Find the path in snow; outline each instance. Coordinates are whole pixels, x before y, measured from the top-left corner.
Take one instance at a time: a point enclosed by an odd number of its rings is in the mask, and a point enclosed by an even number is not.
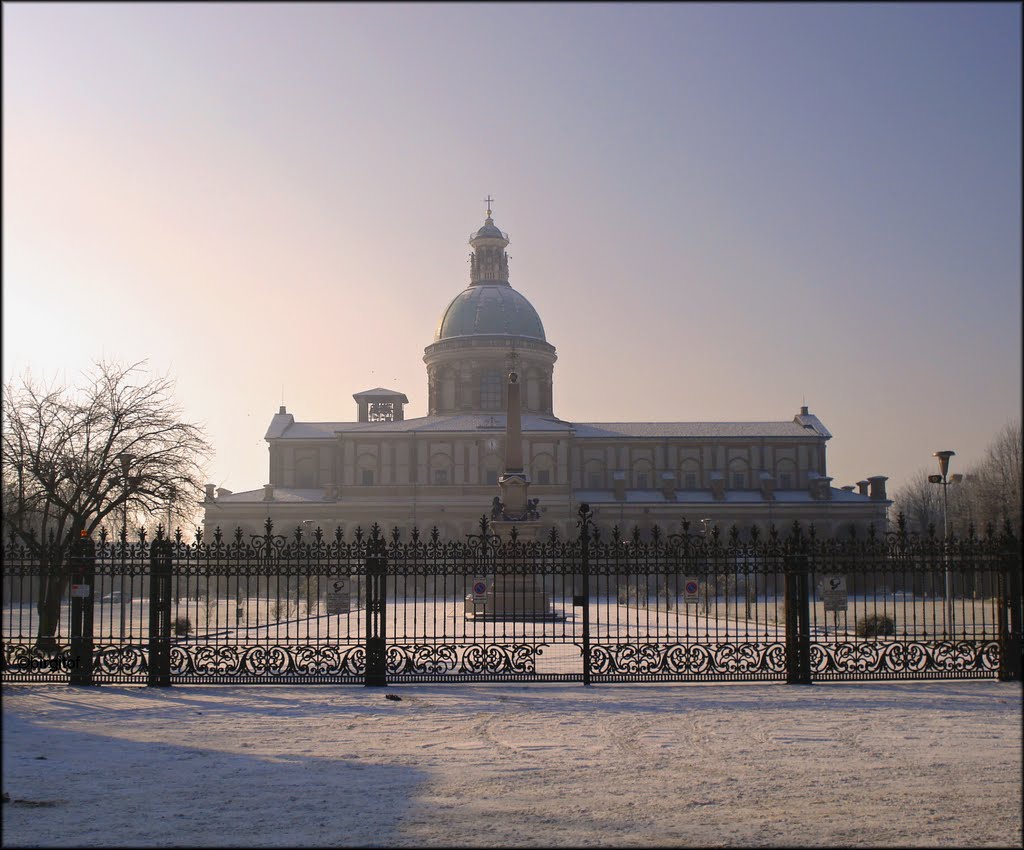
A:
[[[3,846],[40,846],[549,846],[610,845],[1021,846],[1021,688],[1019,684],[973,681],[908,683],[632,685],[585,688],[578,685],[404,685],[386,689],[322,686],[180,686],[165,690],[125,687],[7,686],[3,687],[3,788],[16,802],[3,805]]]

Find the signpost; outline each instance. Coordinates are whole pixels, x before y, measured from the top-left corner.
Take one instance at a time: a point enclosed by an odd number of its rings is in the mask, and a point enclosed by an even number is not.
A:
[[[848,596],[845,575],[827,575],[822,577],[821,592],[825,611],[846,611],[848,607]]]
[[[698,605],[698,597],[699,585],[697,577],[689,576],[684,578],[684,603],[688,605]]]
[[[486,577],[474,577],[472,585],[473,600],[474,604],[481,604],[486,602],[488,583]]]
[[[351,601],[350,595],[351,587],[351,576],[336,576],[328,578],[328,587],[326,598],[327,615],[349,613]]]

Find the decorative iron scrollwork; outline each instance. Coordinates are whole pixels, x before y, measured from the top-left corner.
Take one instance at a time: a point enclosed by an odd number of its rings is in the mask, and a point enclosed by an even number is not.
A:
[[[388,676],[485,675],[499,675],[504,674],[527,675],[536,673],[536,660],[543,650],[543,646],[528,644],[445,644],[389,645],[388,650]]]
[[[766,678],[785,675],[785,647],[783,643],[746,642],[742,643],[711,643],[595,644],[591,646],[591,668],[593,676],[653,676],[687,678],[739,678],[744,676]]]
[[[258,646],[206,645],[177,644],[171,647],[171,676],[186,678],[232,679],[243,678],[271,679],[288,676],[318,678],[363,676],[365,672],[365,650],[363,646],[304,645],[290,646],[278,645]]]
[[[852,641],[848,642],[817,642],[812,644],[810,656],[812,675],[833,678],[845,677],[862,678],[869,676],[888,678],[903,676],[915,678],[940,677],[975,672],[981,675],[990,675],[999,670],[1000,648],[997,641]]]

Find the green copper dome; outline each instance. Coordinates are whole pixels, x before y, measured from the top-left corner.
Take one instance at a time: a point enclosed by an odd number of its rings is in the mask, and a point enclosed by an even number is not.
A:
[[[479,283],[470,286],[453,299],[443,313],[434,337],[434,342],[449,338],[479,335],[506,335],[532,338],[546,341],[542,322],[537,312],[527,299],[506,283]]]

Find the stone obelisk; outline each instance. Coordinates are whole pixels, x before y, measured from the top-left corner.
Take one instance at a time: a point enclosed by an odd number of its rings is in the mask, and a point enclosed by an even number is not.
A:
[[[523,464],[521,406],[521,389],[516,371],[508,375],[505,469],[498,482],[500,494],[492,511],[491,530],[500,534],[514,528],[523,540],[536,539],[541,530],[535,504],[531,506],[527,496],[530,481]],[[545,590],[543,580],[534,575],[516,571],[514,560],[506,563],[500,554],[494,563],[494,574],[489,578],[481,577],[486,589],[482,600],[473,592],[464,598],[464,617],[470,620],[559,620],[565,617],[554,610],[550,594]]]
[[[522,520],[527,518],[529,508],[527,495],[530,482],[523,465],[521,413],[521,389],[517,373],[513,371],[508,376],[505,464],[504,473],[499,480],[499,486],[505,519]]]

